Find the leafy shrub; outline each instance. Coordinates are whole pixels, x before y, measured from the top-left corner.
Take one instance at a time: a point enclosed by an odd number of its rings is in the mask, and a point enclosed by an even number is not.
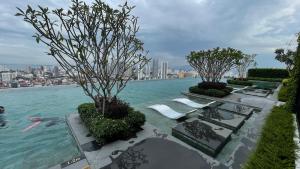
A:
[[[249,80],[256,80],[261,81],[276,82],[282,82],[283,78],[268,78],[254,77],[248,77]]]
[[[253,77],[270,78],[285,78],[289,77],[289,74],[287,70],[285,69],[281,69],[265,68],[257,68],[255,69],[249,69],[248,72],[248,77]]]
[[[106,100],[105,105],[105,117],[115,119],[119,119],[127,116],[128,115],[128,111],[129,105],[125,102],[124,102],[116,97],[113,97],[111,101]],[[100,105],[102,105],[103,101],[102,97],[101,99],[100,97]]]
[[[136,111],[132,108],[128,106],[127,112],[128,112],[127,116],[120,118],[117,119],[105,117],[100,113],[96,112],[95,104],[91,103],[85,103],[78,106],[78,112],[83,122],[99,143],[106,143],[121,139],[127,138],[133,135],[138,131],[142,128],[141,127],[145,122],[145,115],[138,111]]]
[[[207,95],[215,97],[223,97],[227,95],[225,91],[220,90],[216,89],[208,89],[205,91],[205,95]]]
[[[207,89],[199,88],[199,86],[193,86],[189,88],[189,91],[192,93],[205,95],[215,97],[223,97],[229,95],[233,89],[229,87],[226,87],[222,89]]]
[[[203,82],[198,84],[198,88],[205,89],[222,89],[226,88],[227,83],[226,85],[226,83],[218,82]]]
[[[139,129],[143,124],[144,126],[145,120],[145,115],[138,111],[131,110],[127,117],[126,116],[125,120],[130,127],[130,128]]]
[[[284,79],[282,82],[282,86],[279,91],[278,96],[278,100],[281,101],[285,102],[288,101],[290,95],[290,91],[294,90],[292,88],[291,80],[289,79]]]
[[[291,79],[284,79],[283,78],[282,83],[283,86],[287,86],[291,83]]]
[[[251,86],[254,84],[250,81],[244,80],[227,80],[227,83],[229,84],[240,85],[247,86]]]
[[[94,103],[84,103],[78,106],[78,110],[80,117],[86,124],[90,123],[90,119],[96,118],[101,115],[99,114],[101,113],[94,113],[96,112],[96,108]]]
[[[126,122],[125,120],[118,119],[100,118],[96,118],[92,120],[94,121],[93,122],[89,129],[92,133],[96,140],[99,140],[99,142],[105,143],[114,141],[120,139],[126,138],[128,135],[129,130],[129,126]]]
[[[286,110],[287,109],[283,106],[279,107],[274,107],[271,112],[267,118],[265,123],[262,129],[262,132],[259,140],[258,140],[256,149],[250,157],[245,165],[245,169],[286,169],[291,168],[289,169],[295,168],[295,152],[296,146],[294,140],[293,141],[295,127],[294,126],[294,120],[292,114]]]
[[[278,100],[284,102],[286,102],[288,100],[289,96],[289,90],[290,90],[289,86],[282,86],[278,93]]]

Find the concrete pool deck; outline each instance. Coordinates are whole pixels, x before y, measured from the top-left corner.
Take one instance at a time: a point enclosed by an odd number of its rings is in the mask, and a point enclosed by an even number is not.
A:
[[[141,147],[140,143],[150,138],[161,138],[173,142],[169,144],[175,143],[179,145],[178,149],[185,149],[187,152],[182,154],[190,154],[190,150],[197,154],[196,158],[201,162],[200,166],[207,166],[211,168],[215,168],[222,169],[222,168],[239,169],[246,161],[250,153],[255,147],[256,141],[259,136],[260,130],[264,122],[264,120],[274,105],[281,104],[276,100],[275,91],[273,95],[265,98],[234,93],[222,99],[198,95],[191,95],[187,93],[185,94],[187,95],[203,99],[214,100],[224,103],[233,103],[248,106],[256,110],[260,110],[260,113],[254,113],[245,123],[238,132],[232,135],[232,139],[224,147],[216,158],[213,158],[209,156],[176,138],[168,134],[162,133],[155,127],[148,123],[143,126],[143,130],[138,133],[136,138],[132,138],[128,140],[120,140],[96,149],[88,149],[85,147],[91,147],[86,145],[95,141],[93,137],[87,137],[89,133],[81,121],[77,113],[71,114],[67,117],[67,121],[74,132],[72,134],[77,142],[77,143],[82,150],[91,169],[108,168],[118,168],[116,163],[122,159],[121,154],[124,154],[124,152],[131,151],[133,147]],[[159,152],[159,146],[155,146],[151,148],[155,153]],[[141,166],[136,168],[139,169],[148,168],[145,166]],[[161,155],[171,155],[166,153]],[[155,161],[161,163],[164,161]],[[168,164],[164,164],[161,166],[165,166]]]
[[[184,147],[188,151],[195,151],[199,156],[198,160],[203,161],[203,165],[205,165],[214,167],[221,166],[225,167],[216,160],[196,149],[174,137],[170,135],[162,133],[155,127],[148,123],[147,123],[141,128],[145,129],[139,132],[138,132],[136,138],[132,138],[128,140],[119,140],[92,151],[87,151],[82,149],[83,145],[96,140],[92,136],[88,137],[89,133],[80,118],[78,113],[71,113],[67,118],[68,123],[74,132],[72,134],[77,141],[78,146],[81,148],[86,158],[91,169],[96,169],[103,168],[107,166],[113,162],[112,160],[116,158],[129,148],[142,141],[148,138],[160,138],[168,140],[174,142],[179,145]]]

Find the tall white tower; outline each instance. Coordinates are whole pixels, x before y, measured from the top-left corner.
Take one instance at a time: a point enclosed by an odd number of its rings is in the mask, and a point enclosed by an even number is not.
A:
[[[168,62],[162,62],[161,71],[161,79],[167,79],[168,69]]]

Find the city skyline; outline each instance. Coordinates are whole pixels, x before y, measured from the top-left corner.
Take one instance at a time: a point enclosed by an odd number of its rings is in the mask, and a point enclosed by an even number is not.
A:
[[[145,44],[145,48],[150,51],[149,56],[154,58],[158,58],[162,56],[169,62],[169,67],[183,66],[187,65],[185,57],[191,51],[211,48],[216,46],[237,48],[250,54],[257,53],[257,59],[258,67],[283,67],[285,66],[274,59],[274,49],[281,47],[294,49],[295,35],[296,29],[299,24],[295,21],[300,17],[296,12],[300,7],[300,2],[290,0],[286,1],[280,0],[243,2],[235,3],[231,0],[227,0],[221,3],[215,3],[214,1],[200,0],[195,0],[188,3],[183,1],[134,1],[130,0],[129,4],[137,6],[133,14],[139,17],[140,29],[139,37]],[[28,0],[30,1],[9,1],[4,3],[0,3],[0,10],[2,8],[0,30],[0,59],[2,64],[13,64],[17,63],[34,64],[54,64],[55,60],[46,55],[46,48],[38,45],[32,37],[34,32],[21,19],[14,16],[17,11],[16,7],[24,8],[28,3],[35,7],[39,4],[50,8],[67,7],[70,1],[66,0],[60,1],[56,0],[44,1],[40,0],[36,1]],[[119,2],[107,1],[106,2],[115,7]],[[147,14],[153,12],[153,16]],[[240,15],[233,15],[238,12]],[[224,13],[224,15],[219,15],[219,13]]]

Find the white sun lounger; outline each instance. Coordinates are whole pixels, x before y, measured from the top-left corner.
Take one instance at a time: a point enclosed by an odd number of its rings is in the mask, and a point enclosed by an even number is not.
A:
[[[189,106],[195,108],[203,108],[210,105],[210,104],[215,103],[215,101],[209,102],[211,103],[204,104],[200,104],[186,98],[176,98],[178,99],[173,99],[173,101],[181,103]]]
[[[181,113],[177,112],[169,107],[169,106],[161,104],[157,104],[147,107],[150,108],[169,118],[172,119],[178,119],[185,116],[186,114]]]

